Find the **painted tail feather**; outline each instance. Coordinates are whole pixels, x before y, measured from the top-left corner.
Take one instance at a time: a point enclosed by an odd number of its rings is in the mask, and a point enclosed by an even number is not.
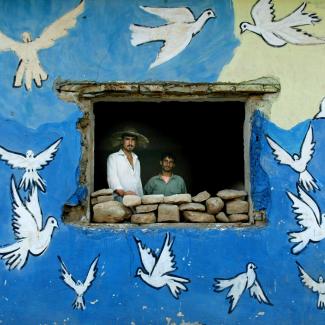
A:
[[[316,185],[316,181],[312,175],[306,170],[301,173],[300,173],[299,177],[299,181],[306,190],[308,191],[312,190],[315,191],[316,189],[319,190],[319,188],[317,184]]]
[[[323,295],[319,295],[317,306],[318,309],[325,309],[325,301],[322,299],[325,299],[321,296]]]
[[[178,295],[179,295],[181,290],[187,291],[188,290],[186,286],[181,283],[186,283],[190,281],[188,279],[171,276],[168,276],[167,283],[168,286],[173,296],[177,299],[178,299]]]
[[[309,241],[308,237],[307,239],[304,233],[299,232],[297,233],[290,233],[288,234],[290,237],[289,241],[293,243],[296,243],[292,248],[291,250],[293,254],[298,254],[305,248]]]
[[[45,192],[45,181],[43,181],[43,180],[36,171],[28,171],[30,172],[25,172],[19,184],[19,188],[21,188],[23,187],[26,192],[28,188],[32,188],[35,183],[41,190],[41,191]]]
[[[16,268],[18,269],[22,269],[26,263],[27,259],[28,251],[23,249],[22,247],[22,243],[21,242],[17,242],[13,244],[5,247],[1,247],[0,250],[1,259],[6,260],[5,264],[9,270],[12,270]]]
[[[86,308],[85,305],[83,296],[77,296],[77,297],[73,304],[74,309],[79,309],[84,310]]]
[[[156,33],[154,28],[142,26],[131,24],[130,29],[132,33],[131,38],[131,44],[134,46],[153,41],[156,41]]]
[[[213,285],[216,291],[221,291],[230,286],[233,285],[232,281],[227,279],[223,280],[225,279],[215,279],[216,283]]]

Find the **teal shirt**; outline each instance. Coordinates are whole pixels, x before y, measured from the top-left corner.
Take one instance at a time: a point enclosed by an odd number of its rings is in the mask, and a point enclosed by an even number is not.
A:
[[[177,194],[182,194],[187,193],[186,185],[185,184],[184,179],[180,176],[176,175],[172,175],[168,182],[169,183],[165,183],[163,179],[158,174],[157,176],[153,176],[147,183],[144,188],[145,194],[149,195],[154,194],[162,194],[166,196]]]

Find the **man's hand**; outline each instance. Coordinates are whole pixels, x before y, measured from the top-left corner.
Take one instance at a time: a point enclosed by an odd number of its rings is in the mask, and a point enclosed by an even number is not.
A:
[[[125,191],[121,189],[117,189],[116,191],[115,189],[115,193],[122,197],[126,195],[137,195],[135,192],[131,191]]]
[[[131,191],[126,191],[125,190],[124,195],[137,195],[135,192]]]

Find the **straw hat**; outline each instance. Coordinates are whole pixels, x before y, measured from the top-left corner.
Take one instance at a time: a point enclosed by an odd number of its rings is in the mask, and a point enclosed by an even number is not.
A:
[[[127,135],[136,137],[137,139],[137,145],[139,146],[146,147],[149,142],[149,139],[140,133],[135,129],[131,127],[125,127],[123,130],[113,133],[111,137],[112,146],[115,147],[121,145],[123,136]]]

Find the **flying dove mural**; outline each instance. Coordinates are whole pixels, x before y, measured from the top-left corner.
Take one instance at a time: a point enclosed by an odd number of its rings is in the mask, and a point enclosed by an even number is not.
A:
[[[12,207],[13,214],[12,221],[12,226],[16,241],[11,245],[0,247],[0,251],[1,259],[6,260],[5,263],[9,270],[18,269],[22,269],[27,262],[30,253],[35,256],[42,255],[47,249],[50,243],[55,228],[58,228],[57,220],[52,216],[47,219],[44,228],[43,225],[43,215],[39,203],[37,186],[34,186],[27,200],[23,203],[17,190],[14,178],[12,176],[11,183]]]
[[[1,146],[0,147],[0,159],[4,160],[7,164],[14,168],[24,169],[25,171],[19,185],[19,188],[23,187],[25,191],[29,188],[32,188],[34,185],[39,187],[41,191],[45,192],[45,182],[40,176],[37,171],[42,169],[52,161],[61,142],[63,138],[60,138],[52,144],[47,148],[42,151],[35,156],[34,152],[32,150],[28,150],[25,155],[8,150]]]
[[[14,40],[10,38],[1,32],[0,33],[0,51],[13,51],[19,59],[19,62],[13,82],[13,87],[21,87],[24,83],[27,90],[31,90],[33,80],[37,87],[41,87],[43,81],[47,80],[48,76],[41,65],[38,55],[38,51],[49,48],[55,45],[55,41],[67,35],[69,29],[75,27],[77,18],[84,10],[84,1],[82,0],[78,6],[64,15],[53,23],[45,28],[39,37],[33,40],[31,34],[27,31],[22,33],[22,42]]]
[[[264,292],[257,279],[257,276],[255,270],[257,268],[252,262],[248,263],[246,268],[246,272],[241,273],[230,279],[225,279],[215,278],[214,291],[217,292],[223,291],[224,289],[229,288],[229,291],[226,298],[230,300],[230,305],[227,313],[232,313],[236,307],[238,303],[240,298],[245,291],[245,290],[249,290],[250,296],[256,298],[259,303],[264,303],[269,305],[273,305],[272,304],[267,297]]]
[[[259,0],[253,5],[251,12],[251,16],[254,22],[254,24],[247,22],[243,22],[240,24],[241,34],[248,30],[262,37],[267,44],[276,47],[281,47],[289,43],[297,45],[310,45],[325,44],[325,39],[316,37],[299,28],[300,26],[311,25],[321,21],[316,14],[312,13],[310,14],[305,12],[306,2],[302,3],[297,9],[287,16],[281,19],[276,19],[275,14],[273,0]]]
[[[292,202],[292,210],[296,215],[297,224],[303,228],[300,232],[289,232],[288,234],[290,238],[289,241],[295,244],[291,250],[293,254],[298,254],[311,242],[318,242],[325,238],[325,215],[321,213],[318,205],[301,187],[297,186],[298,190],[298,197],[290,192],[286,192],[288,196]]]
[[[200,32],[208,20],[215,17],[215,13],[210,9],[205,10],[196,20],[191,10],[191,9],[185,7],[175,8],[159,8],[140,6],[141,9],[151,14],[156,15],[167,21],[168,22],[164,25],[156,27],[151,27],[134,24],[130,24],[131,36],[131,45],[136,46],[150,42],[161,41],[164,43],[159,52],[154,62],[150,65],[150,69],[155,67],[168,61],[183,51],[189,44],[194,36]]]
[[[319,309],[325,309],[325,284],[323,276],[319,276],[318,281],[315,281],[302,267],[298,262],[296,262],[297,264],[301,281],[306,287],[310,289],[314,292],[318,294],[318,298],[317,307]]]
[[[270,137],[266,136],[267,141],[272,149],[273,154],[278,163],[290,166],[295,172],[299,173],[299,182],[307,191],[319,189],[315,179],[307,170],[307,166],[313,156],[315,143],[313,139],[313,132],[311,124],[308,129],[300,149],[300,153],[291,155],[278,144],[273,140]]]
[[[184,283],[190,282],[189,279],[172,275],[171,272],[176,270],[175,264],[177,263],[174,260],[175,256],[172,251],[173,239],[172,241],[168,232],[166,235],[164,244],[158,258],[153,251],[145,246],[139,239],[135,238],[140,256],[143,268],[138,268],[136,275],[141,278],[144,282],[153,288],[158,289],[167,286],[174,298],[178,299],[181,290],[187,291],[188,290]]]
[[[319,111],[314,117],[314,119],[321,119],[325,118],[325,97],[323,98],[322,98],[319,109]]]
[[[84,296],[86,292],[91,286],[96,277],[97,272],[98,270],[97,265],[99,257],[98,255],[91,264],[89,268],[88,273],[84,282],[82,282],[79,280],[76,281],[68,270],[66,266],[62,260],[60,256],[57,256],[61,264],[61,275],[60,277],[64,282],[67,286],[74,290],[74,291],[77,296],[75,300],[72,305],[73,305],[74,309],[85,310],[86,307],[85,304]]]

